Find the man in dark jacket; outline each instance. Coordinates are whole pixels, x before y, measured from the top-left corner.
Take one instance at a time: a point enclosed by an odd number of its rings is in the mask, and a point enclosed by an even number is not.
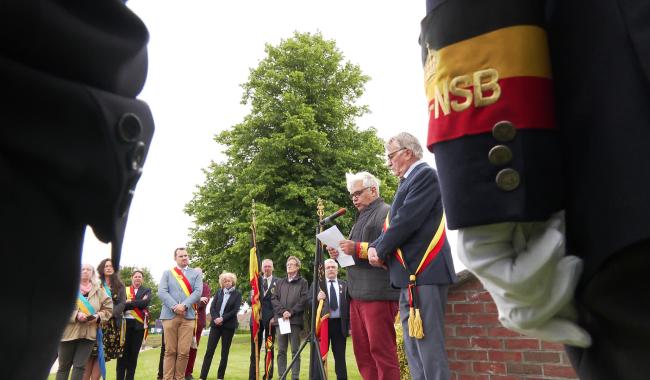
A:
[[[274,313],[272,301],[272,296],[275,291],[276,285],[279,279],[273,275],[274,266],[272,260],[265,258],[262,262],[262,276],[260,276],[259,281],[261,288],[261,324],[258,333],[258,347],[256,347],[253,339],[251,336],[251,351],[249,371],[249,379],[254,380],[256,377],[256,365],[260,365],[256,360],[256,349],[258,356],[262,347],[266,347],[267,353],[259,359],[264,363],[264,370],[260,372],[263,380],[271,379],[273,375],[274,347],[275,335],[275,326]],[[269,360],[268,369],[266,363],[267,355]],[[270,339],[268,346],[266,340]]]
[[[401,133],[388,140],[385,146],[389,165],[393,174],[400,178],[400,184],[393,200],[384,232],[369,248],[368,255],[370,263],[377,266],[387,265],[392,285],[401,289],[400,300],[400,313],[404,334],[404,344],[411,376],[415,380],[445,380],[451,378],[445,348],[444,317],[448,287],[456,278],[450,250],[445,233],[445,221],[436,172],[422,160],[423,152],[418,140],[408,133]]]
[[[282,319],[290,322],[291,332],[287,334],[281,334],[278,330],[278,356],[277,361],[279,373],[284,375],[287,365],[287,352],[289,341],[291,342],[291,347],[293,356],[297,355],[300,342],[300,337],[303,327],[303,318],[308,298],[308,284],[306,280],[300,276],[299,271],[301,263],[299,259],[294,256],[290,256],[287,260],[286,264],[287,272],[287,277],[280,280],[276,283],[275,291],[272,296],[272,302],[276,321]],[[300,368],[300,357],[295,360],[292,370],[292,379],[297,380],[301,377],[299,376]]]
[[[348,298],[348,288],[347,281],[338,278],[339,265],[334,259],[326,259],[324,263],[325,281],[326,291],[320,290],[317,295],[317,302],[324,299],[328,304],[329,308],[328,329],[328,337],[335,363],[335,371],[337,380],[347,380],[346,349],[350,314]],[[313,289],[309,290],[309,302],[311,305],[311,296]]]
[[[128,212],[153,134],[153,121],[148,105],[136,99],[146,79],[148,31],[142,22],[122,1],[98,0],[93,2],[50,0],[32,1],[10,0],[2,2],[0,13],[0,183],[3,192],[0,200],[0,251],[19,253],[36,264],[14,268],[2,276],[1,287],[8,290],[20,282],[23,294],[36,294],[43,282],[48,284],[48,294],[36,306],[30,297],[17,297],[11,304],[27,318],[4,316],[2,329],[0,339],[7,348],[0,359],[2,379],[45,379],[56,356],[56,350],[75,298],[84,232],[89,224],[100,241],[111,242],[113,265],[118,268]],[[42,281],[23,282],[34,277]]]
[[[350,298],[350,324],[354,353],[359,371],[365,380],[399,380],[400,376],[399,364],[397,356],[396,337],[394,323],[398,310],[399,290],[391,287],[388,272],[383,268],[377,268],[370,265],[367,258],[368,245],[379,237],[390,206],[386,204],[380,196],[380,184],[378,179],[367,171],[354,174],[346,174],[347,186],[352,201],[358,212],[357,219],[350,232],[349,239],[340,242],[340,248],[354,258],[355,265],[346,267]],[[328,247],[329,256],[335,259],[339,256],[335,249]]]

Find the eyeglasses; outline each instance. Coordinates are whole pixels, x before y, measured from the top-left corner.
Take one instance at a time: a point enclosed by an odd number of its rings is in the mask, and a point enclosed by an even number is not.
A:
[[[407,148],[403,147],[399,149],[388,154],[387,153],[387,158],[390,162],[397,154],[397,153]]]
[[[356,197],[360,197],[363,192],[372,187],[366,187],[362,189],[357,191],[350,194],[350,199],[352,199]]]

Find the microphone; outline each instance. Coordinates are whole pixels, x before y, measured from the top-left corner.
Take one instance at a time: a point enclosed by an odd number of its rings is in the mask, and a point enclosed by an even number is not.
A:
[[[339,210],[327,217],[321,221],[320,222],[321,225],[323,225],[331,223],[337,218],[345,214],[348,211],[344,208],[340,208]]]

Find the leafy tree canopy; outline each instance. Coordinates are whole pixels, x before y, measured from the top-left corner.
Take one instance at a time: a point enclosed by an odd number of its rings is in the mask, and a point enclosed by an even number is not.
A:
[[[243,84],[242,104],[250,104],[250,112],[242,122],[216,136],[215,140],[225,148],[226,161],[221,163],[212,162],[205,171],[206,180],[197,190],[185,210],[195,221],[189,246],[194,261],[204,269],[212,286],[217,285],[217,277],[223,270],[238,274],[240,288],[248,289],[249,242],[252,200],[256,203],[257,243],[261,258],[270,258],[274,261],[277,275],[283,276],[286,258],[292,254],[303,261],[302,275],[311,281],[311,265],[315,248],[316,205],[319,197],[324,201],[326,215],[344,206],[354,211],[345,182],[345,173],[366,170],[377,176],[382,183],[382,196],[390,198],[397,180],[389,174],[383,159],[383,141],[378,138],[374,129],[360,130],[354,121],[368,111],[367,106],[356,104],[369,77],[363,74],[359,66],[346,61],[333,40],[325,40],[320,33],[295,33],[292,37],[280,42],[278,46],[266,45],[266,57],[251,71],[247,82]],[[355,212],[336,220],[345,235],[353,222]]]

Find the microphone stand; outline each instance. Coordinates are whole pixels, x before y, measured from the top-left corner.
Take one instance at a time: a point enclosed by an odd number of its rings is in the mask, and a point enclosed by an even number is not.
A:
[[[316,314],[317,309],[316,305],[319,288],[318,283],[318,268],[322,260],[322,245],[316,236],[316,246],[313,265],[313,282],[311,300],[310,332],[308,337],[301,345],[284,372],[279,379],[285,380],[294,363],[301,354],[302,351],[309,343],[310,347],[310,379],[318,379],[325,380],[327,379],[323,363],[320,356],[320,346],[318,338],[316,335],[316,318],[319,318]],[[319,223],[316,227],[316,235],[320,234],[322,225]],[[312,374],[312,370],[318,371]]]

